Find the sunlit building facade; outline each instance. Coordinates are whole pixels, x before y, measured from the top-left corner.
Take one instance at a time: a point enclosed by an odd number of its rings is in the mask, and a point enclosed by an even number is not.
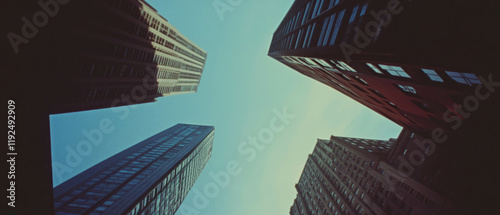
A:
[[[465,97],[474,93],[475,87],[481,83],[480,76],[487,78],[490,73],[483,70],[487,58],[472,54],[479,47],[478,42],[472,42],[466,46],[459,41],[464,34],[450,34],[459,27],[436,21],[451,17],[461,16],[460,11],[449,10],[444,3],[424,1],[395,1],[373,0],[354,1],[342,0],[296,0],[275,32],[270,46],[269,55],[280,62],[305,75],[329,86],[348,96],[398,124],[422,135],[426,135],[435,127],[449,127],[448,122],[452,122],[456,118],[462,118],[456,110],[455,104],[462,105]]]
[[[330,140],[323,140],[319,139],[313,152],[308,159],[296,188],[298,193],[290,210],[290,215],[329,214],[335,215],[342,214],[375,214],[379,215],[414,214],[450,214],[451,204],[448,200],[411,177],[407,177],[400,173],[398,169],[390,165],[386,161],[388,154],[397,142],[393,139],[387,141],[339,137],[332,136]]]
[[[57,34],[53,35],[54,44],[51,52],[57,55],[54,59],[60,61],[59,65],[49,70],[54,72],[54,77],[51,81],[49,99],[51,113],[62,113],[152,102],[158,97],[197,92],[207,56],[206,52],[182,34],[164,18],[151,6],[143,0],[106,0],[104,1],[87,1],[73,14],[69,15],[57,25]]]
[[[214,127],[183,124],[178,124],[151,137],[105,160],[68,180],[54,188],[54,206],[56,214],[168,214],[173,215],[179,207],[198,177],[211,156],[214,136]]]

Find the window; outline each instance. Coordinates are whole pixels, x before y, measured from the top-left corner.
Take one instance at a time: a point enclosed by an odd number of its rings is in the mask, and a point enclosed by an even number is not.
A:
[[[352,23],[355,19],[357,14],[358,8],[358,6],[355,6],[352,11],[351,17],[350,18],[349,23]]]
[[[355,76],[353,77],[361,83],[365,85],[369,85],[368,84],[366,81],[359,77],[357,76]]]
[[[302,33],[303,29],[301,29],[298,33],[294,47],[294,49],[297,49],[299,44],[302,37]],[[292,42],[293,40],[293,33],[292,35]]]
[[[375,94],[381,98],[384,98],[385,100],[386,97],[382,95],[379,91],[371,89],[368,89],[371,91]]]
[[[315,32],[316,23],[317,22],[313,23],[309,37],[309,38],[307,42],[307,47],[310,47],[310,44],[313,37],[314,32]]]
[[[342,64],[345,69],[346,67],[346,70],[353,72],[358,72],[355,70],[350,66],[344,62],[342,61],[338,61],[339,64],[340,62],[341,66]]]
[[[429,109],[429,105],[427,103],[419,101],[413,100],[412,101],[413,103],[423,110],[428,111]]]
[[[345,62],[341,61],[331,61],[336,67],[342,70],[353,72],[358,72],[355,70],[347,64]]]
[[[326,17],[325,19],[325,23],[323,26],[323,27],[328,26],[326,29],[326,33],[324,29],[321,33],[321,35],[318,41],[318,46],[326,46],[324,45],[328,44],[328,40],[330,37],[330,33],[332,29],[333,25],[333,21],[335,20],[335,16],[338,14],[334,14],[329,17]]]
[[[305,20],[306,21],[310,11],[309,8],[310,10],[310,6],[311,2],[310,1],[307,5],[305,11],[304,9],[304,14],[301,24],[304,24]]]
[[[321,11],[321,10],[324,0],[318,0],[316,3],[316,4],[314,8],[314,12],[313,10],[312,17],[310,18],[316,17]]]
[[[374,101],[380,104],[384,104],[383,103],[371,96],[367,96],[370,98]]]
[[[443,82],[443,80],[434,70],[426,69],[422,69],[423,72],[427,74],[432,81]]]
[[[462,84],[466,84],[470,86],[472,86],[472,84],[481,84],[481,82],[475,74],[469,73],[462,73],[449,71],[445,71],[451,78],[457,82]]]
[[[334,45],[337,37],[337,35],[340,29],[342,22],[345,11],[345,9],[339,13],[339,14],[337,18],[334,30],[331,38],[330,45]]]
[[[106,207],[102,206],[98,207],[95,209],[98,211],[102,211],[106,210]]]
[[[326,17],[323,22],[323,25],[322,30],[320,34],[319,40],[318,41],[317,46],[321,46],[323,42],[324,37],[326,32],[327,27],[331,29],[331,26],[330,28],[329,23],[330,17]]]
[[[359,91],[365,93],[366,93],[366,91],[359,87],[355,85],[351,85],[354,87]]]
[[[367,2],[366,4],[364,4],[362,8],[359,16],[363,16],[366,12],[368,4]]]
[[[384,69],[385,70],[390,73],[390,74],[394,76],[398,76],[408,78],[412,78],[400,67],[396,66],[392,66],[379,64],[380,68]]]
[[[321,59],[315,59],[313,60],[324,67],[330,68],[334,68],[332,66],[325,61]]]
[[[404,91],[412,94],[416,94],[416,91],[413,87],[409,86],[401,85],[397,85],[398,87]]]
[[[345,75],[344,74],[340,74],[341,76],[342,77],[346,80],[350,81],[351,79]]]
[[[330,32],[331,32],[336,15],[337,14],[334,14],[329,17],[329,21],[327,22],[328,27],[323,39],[323,40],[318,41],[318,43],[322,42],[322,46],[326,46],[328,43],[329,38],[330,36]]]
[[[309,40],[310,32],[312,32],[311,29],[312,25],[310,25],[307,27],[307,31],[305,31],[306,33],[305,32],[305,37],[302,44],[302,48],[305,48],[308,41]]]
[[[381,74],[385,74],[377,68],[377,67],[370,63],[366,63],[369,67],[377,73]]]

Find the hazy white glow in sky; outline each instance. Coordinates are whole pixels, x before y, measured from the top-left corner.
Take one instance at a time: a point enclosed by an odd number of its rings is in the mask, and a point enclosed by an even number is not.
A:
[[[386,140],[397,136],[402,128],[340,93],[285,66],[267,56],[272,35],[290,7],[294,0],[241,0],[240,4],[231,7],[232,11],[224,12],[222,21],[213,6],[214,1],[184,0],[180,1],[150,0],[150,4],[183,34],[209,53],[198,93],[159,98],[157,102],[118,108],[131,110],[128,116],[121,120],[120,114],[108,109],[56,115],[51,115],[51,130],[53,162],[66,166],[53,176],[56,185],[107,158],[153,135],[178,123],[188,123],[215,126],[215,137],[212,157],[176,215],[198,214],[217,215],[265,215],[288,214],[296,194],[294,186],[298,181],[308,155],[312,152],[317,138],[327,139],[333,135]],[[98,128],[102,119],[110,120],[115,130],[103,136],[103,141],[87,156],[70,166],[66,165],[65,160],[69,148],[75,148],[77,143],[88,138],[82,133]],[[237,150],[242,142],[248,142],[248,137],[257,137],[262,129],[270,128],[269,124],[276,116],[274,110],[282,111],[286,107],[289,114],[296,115],[278,132],[274,132],[269,144],[263,144],[261,150],[256,150],[252,160],[250,153],[241,153]],[[211,196],[205,198],[197,196],[196,189],[202,193],[207,185],[216,181],[210,176],[226,169],[228,163],[239,163],[239,173],[230,177],[230,181]],[[220,0],[219,2],[239,2]],[[280,125],[281,121],[277,120],[276,125]]]

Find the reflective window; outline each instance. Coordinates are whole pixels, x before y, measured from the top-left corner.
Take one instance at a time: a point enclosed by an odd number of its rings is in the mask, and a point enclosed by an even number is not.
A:
[[[326,17],[323,22],[323,24],[319,39],[317,45],[317,46],[321,46],[326,32],[327,26],[329,29],[329,17]]]
[[[331,8],[339,3],[339,0],[331,0],[328,8]]]
[[[313,37],[314,32],[315,32],[316,23],[317,22],[313,23],[309,36],[308,40],[307,41],[307,47],[310,47],[310,43]]]
[[[309,2],[306,7],[306,9],[305,9],[303,18],[301,24],[305,24],[304,23],[307,19],[307,15],[308,17],[311,2]]]
[[[363,16],[366,12],[368,4],[367,2],[362,8],[359,16]]]
[[[387,65],[379,64],[380,68],[384,69],[385,70],[390,74],[394,76],[398,76],[407,78],[411,78],[401,67],[395,66],[391,66]]]
[[[416,94],[416,91],[412,86],[398,85],[397,86],[404,91],[409,93]]]
[[[358,6],[355,6],[352,11],[351,17],[350,18],[349,23],[351,23],[355,20],[358,9]]]
[[[322,65],[324,67],[332,68],[331,65],[330,65],[323,60],[321,59],[310,59],[317,64]]]
[[[372,70],[376,72],[377,73],[382,74],[384,73],[377,68],[377,67],[370,63],[366,63]]]
[[[329,17],[327,32],[326,30],[323,40],[320,39],[318,42],[318,43],[322,42],[322,46],[324,46],[328,44],[328,39],[329,41],[331,31],[334,25],[333,25],[336,15],[337,14],[334,14]]]
[[[368,83],[364,80],[361,78],[357,76],[353,77],[362,83],[366,85],[368,85]]]
[[[337,18],[334,30],[331,38],[330,45],[334,45],[340,28],[342,23],[343,18],[345,11],[345,9],[339,13],[339,14]]]
[[[431,80],[439,82],[443,82],[443,80],[434,70],[426,69],[422,69],[423,72],[426,73]]]
[[[445,71],[452,79],[459,83],[466,84],[472,86],[472,84],[481,84],[481,82],[475,74],[469,73],[462,73],[449,71]]]
[[[337,67],[342,70],[353,72],[358,72],[355,70],[347,64],[345,62],[341,61],[333,61],[331,60],[332,63]]]
[[[312,25],[310,25],[307,27],[307,31],[305,31],[306,33],[305,32],[305,37],[302,44],[302,48],[305,48],[307,43],[309,39],[310,33],[312,33],[311,29]]]

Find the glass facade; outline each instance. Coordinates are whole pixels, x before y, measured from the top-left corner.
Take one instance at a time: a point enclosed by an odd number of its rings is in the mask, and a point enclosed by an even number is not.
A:
[[[214,127],[178,124],[111,157],[58,186],[54,190],[54,205],[56,214],[157,214],[174,214],[193,185],[210,157],[213,143]]]

